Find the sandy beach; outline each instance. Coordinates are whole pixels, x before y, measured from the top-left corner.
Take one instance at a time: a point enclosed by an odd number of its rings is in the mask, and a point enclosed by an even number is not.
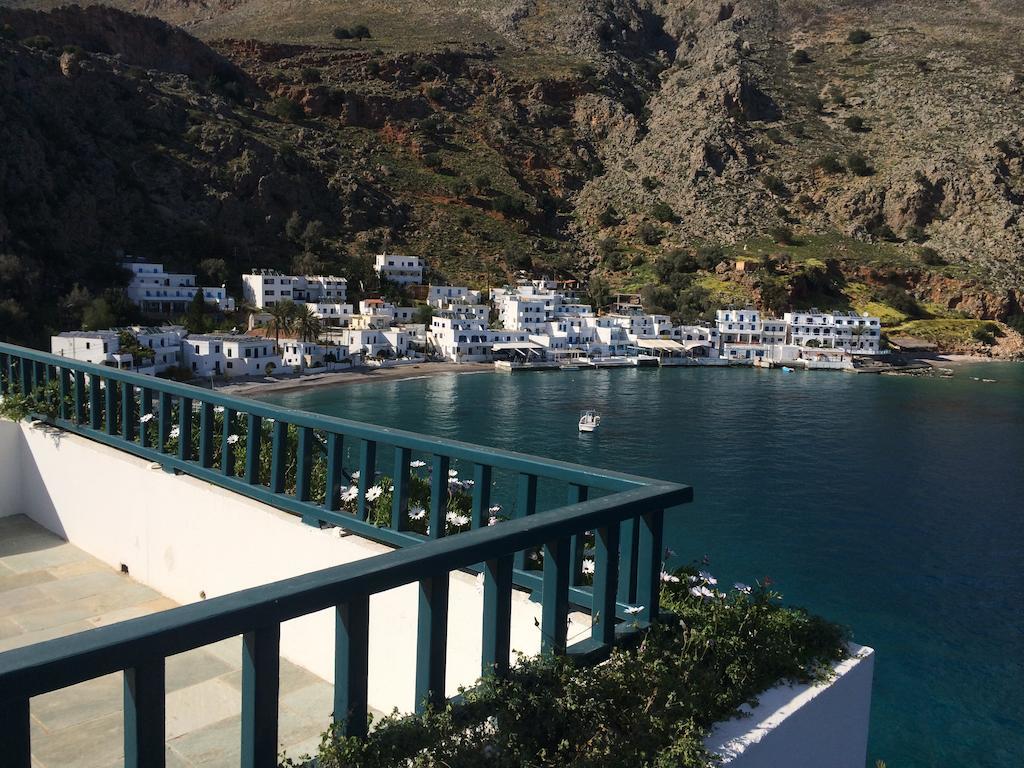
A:
[[[495,370],[491,363],[479,363],[424,362],[385,368],[360,367],[330,372],[315,372],[281,378],[275,377],[248,380],[216,387],[218,391],[235,395],[258,396],[262,394],[287,392],[319,387],[413,379],[446,374],[490,373]]]

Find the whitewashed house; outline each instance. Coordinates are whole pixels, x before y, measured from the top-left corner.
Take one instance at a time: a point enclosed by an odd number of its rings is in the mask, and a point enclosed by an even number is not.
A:
[[[347,297],[347,282],[345,278],[334,276],[310,275],[288,275],[272,269],[258,269],[242,276],[243,297],[247,303],[258,308],[270,307],[280,301],[289,300],[302,304],[311,303],[315,305],[344,305]]]
[[[324,326],[341,327],[348,325],[353,315],[353,305],[345,303],[313,302],[306,302],[303,306],[315,316]]]
[[[785,313],[784,317],[790,328],[790,339],[792,344],[797,346],[841,349],[846,352],[860,354],[877,354],[880,349],[880,319],[866,314],[862,315],[841,312],[829,313],[812,310],[808,312],[795,312]]]
[[[182,344],[184,367],[190,369],[196,377],[207,377],[211,375],[221,375],[229,377],[263,375],[268,364],[272,364],[274,370],[281,372],[283,362],[273,339],[254,336],[226,334],[201,334],[188,336]]]
[[[233,311],[235,307],[234,299],[227,295],[225,286],[197,286],[195,274],[165,272],[163,264],[132,259],[122,262],[121,266],[132,273],[126,292],[129,299],[140,307],[144,312],[156,314],[183,314],[193,300],[197,292],[201,292],[206,302],[222,311]]]
[[[440,286],[431,285],[428,289],[427,300],[428,305],[437,309],[442,309],[457,305],[479,305],[482,292],[463,286],[444,285]]]
[[[287,368],[297,369],[301,371],[311,368],[324,368],[328,347],[317,342],[303,341],[295,339],[281,339],[279,346],[283,365]]]
[[[99,331],[81,331],[65,332],[51,338],[51,353],[77,360],[127,369],[143,374],[153,375],[181,365],[181,340],[186,333],[183,328],[176,326],[150,327],[134,326],[125,328],[116,328]],[[152,356],[134,354],[121,343],[127,333],[139,347],[152,350]]]
[[[422,261],[419,257],[382,253],[375,256],[374,267],[381,279],[401,285],[421,285],[423,281],[423,273],[424,269]]]

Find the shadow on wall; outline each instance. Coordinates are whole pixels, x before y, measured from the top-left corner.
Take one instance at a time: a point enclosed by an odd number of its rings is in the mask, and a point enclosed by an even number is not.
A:
[[[58,449],[64,435],[60,430],[39,423],[29,426],[0,418],[0,518],[15,515],[24,515],[67,541],[68,537],[54,503],[49,494],[43,477],[28,448],[23,428],[42,430],[47,433]]]

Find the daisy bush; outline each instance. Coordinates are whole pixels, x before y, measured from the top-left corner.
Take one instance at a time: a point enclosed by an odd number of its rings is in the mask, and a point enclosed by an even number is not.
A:
[[[524,766],[588,766],[673,768],[715,766],[716,760],[702,745],[713,724],[738,714],[742,705],[756,703],[758,694],[782,681],[814,682],[828,679],[833,663],[845,657],[848,637],[843,629],[802,609],[784,606],[769,579],[723,588],[707,570],[695,567],[663,573],[663,605],[667,618],[642,635],[632,647],[615,649],[606,663],[593,667],[579,667],[566,657],[521,658],[505,679],[487,678],[464,692],[465,705],[432,710],[417,716],[390,715],[374,725],[368,740],[349,739],[331,731],[325,732],[317,760],[321,768],[408,766],[520,768]]]

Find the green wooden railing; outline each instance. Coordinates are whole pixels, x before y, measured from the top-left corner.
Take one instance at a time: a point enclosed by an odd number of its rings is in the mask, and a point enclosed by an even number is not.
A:
[[[643,628],[658,617],[664,511],[693,499],[690,487],[293,410],[0,343],[0,395],[49,391],[53,424],[301,516],[310,525],[332,524],[399,549],[384,555],[0,654],[0,752],[10,766],[30,766],[29,698],[119,670],[125,671],[125,753],[127,766],[162,766],[164,758],[164,664],[166,657],[230,637],[243,635],[242,761],[245,766],[275,766],[280,622],[327,608],[336,609],[335,718],[349,734],[366,734],[369,596],[412,582],[420,585],[415,686],[417,706],[443,700],[449,574],[466,568],[484,572],[482,673],[502,674],[508,666],[513,585],[537,591],[542,603],[541,635],[543,652],[570,653],[592,662],[605,656],[620,634]],[[455,532],[445,517],[452,496],[447,479],[453,465],[472,472],[469,530]],[[427,529],[418,533],[409,509],[409,489],[424,478],[411,475],[414,460],[430,467],[430,500]],[[391,509],[385,519],[369,520],[377,468],[392,472]],[[570,604],[591,612],[591,637],[568,648],[566,633]],[[540,511],[541,483],[564,485],[566,505]],[[488,511],[495,495],[512,498],[512,518],[488,526]],[[582,574],[583,544],[593,537],[593,576]],[[343,503],[341,490],[357,473],[356,498]]]

